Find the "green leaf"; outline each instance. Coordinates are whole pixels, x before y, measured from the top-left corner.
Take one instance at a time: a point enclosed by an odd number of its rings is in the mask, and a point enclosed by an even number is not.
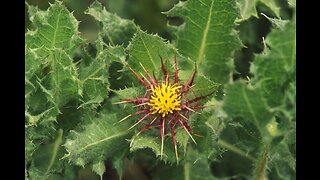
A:
[[[113,157],[111,159],[113,167],[115,168],[120,178],[121,179],[122,179],[123,173],[125,169],[124,164],[124,159],[125,159],[127,154],[129,153],[129,149],[124,150],[126,151],[120,151],[113,155]]]
[[[286,89],[284,102],[283,111],[288,119],[291,121],[295,121],[296,117],[296,77],[294,77],[294,78],[289,84],[287,89]]]
[[[237,3],[239,7],[240,11],[240,15],[241,17],[240,21],[246,20],[250,18],[251,16],[258,17],[256,8],[256,4],[257,0],[238,0]]]
[[[33,84],[35,84],[34,88],[37,88],[32,94],[28,95],[26,100],[31,106],[28,107],[26,113],[26,117],[29,123],[27,126],[38,123],[47,123],[51,121],[56,121],[56,117],[59,113],[59,109],[63,106],[69,101],[78,97],[79,83],[77,78],[77,74],[75,66],[72,61],[72,60],[66,52],[60,49],[52,49],[50,53],[46,58],[42,60],[45,68],[44,72],[40,72],[35,76],[39,76],[42,78],[32,78]],[[53,124],[47,124],[46,127],[53,128]]]
[[[263,53],[257,56],[251,67],[251,71],[255,77],[246,85],[240,82],[235,83],[229,87],[224,100],[223,108],[227,115],[240,124],[241,128],[236,128],[240,144],[247,150],[256,150],[257,156],[257,160],[254,166],[253,178],[258,179],[262,178],[281,179],[295,176],[295,154],[291,152],[295,144],[295,134],[293,134],[295,127],[295,69],[296,53],[295,48],[296,44],[295,31],[295,15],[292,20],[282,28],[274,29],[267,37],[266,42],[270,49],[266,49]]]
[[[100,176],[102,180],[102,177],[106,169],[106,168],[103,161],[95,163],[92,165],[92,170]]]
[[[36,151],[33,156],[33,161],[31,166],[29,170],[29,174],[32,180],[33,179],[57,179],[61,178],[59,174],[61,173],[62,169],[62,162],[58,160],[58,155],[62,153],[63,152],[61,147],[63,131],[59,130],[55,139],[54,142],[46,145],[41,145]]]
[[[109,71],[110,65],[114,62],[124,62],[126,57],[125,50],[122,46],[113,46],[105,45],[101,38],[98,38],[95,43],[97,52],[96,53],[96,57],[94,58],[89,57],[83,54],[82,58],[86,63],[80,63],[78,72],[79,72],[80,83],[82,86],[81,92],[82,96],[81,100],[82,102],[79,108],[95,108],[101,104],[106,97],[108,97],[108,92],[110,87],[109,78]]]
[[[96,118],[88,116],[83,125],[78,131],[72,131],[68,136],[65,144],[64,145],[68,153],[63,158],[67,158],[73,163],[79,166],[83,166],[88,163],[103,161],[108,157],[110,158],[119,151],[123,151],[127,149],[129,144],[124,140],[130,134],[127,129],[130,124],[120,123],[122,124],[114,124],[120,119],[113,113],[105,113]]]
[[[30,20],[32,21],[34,28],[32,31],[28,31],[25,36],[26,44],[25,64],[26,70],[26,105],[26,118],[29,123],[27,126],[41,123],[45,123],[56,120],[56,117],[59,113],[59,109],[72,99],[77,98],[79,94],[78,90],[80,89],[76,69],[70,54],[73,52],[74,48],[78,46],[81,39],[78,34],[78,22],[62,3],[57,1],[49,7],[47,11],[42,11],[35,7],[28,5]],[[54,128],[53,124],[50,123],[42,127],[47,127]]]
[[[293,7],[296,7],[296,0],[288,0],[289,5]]]
[[[295,76],[296,48],[296,38],[295,21],[295,17],[291,22],[286,25],[283,29],[276,29],[271,32],[266,39],[266,43],[272,48],[270,50],[257,56],[253,63],[251,68],[251,72],[256,75],[252,82],[260,83],[263,91],[263,95],[267,100],[269,105],[272,107],[280,106],[283,102],[284,98],[284,90],[288,88],[288,83],[291,77]]]
[[[257,11],[258,2],[259,3],[261,3],[268,7],[279,19],[280,15],[280,8],[278,5],[276,0],[238,0],[237,3],[240,10],[240,12],[241,18],[237,21],[243,21],[248,19],[252,16],[258,18]]]
[[[93,59],[93,60],[89,66],[84,66],[82,63],[79,68],[79,76],[80,82],[83,88],[82,93],[82,99],[83,103],[78,107],[89,107],[87,106],[94,108],[98,106],[108,95],[109,82],[108,81],[108,67],[110,63],[108,58],[107,57],[108,50],[102,50],[104,51],[98,53],[97,58]]]
[[[155,73],[156,77],[160,74],[161,66],[160,56],[163,58],[164,62],[173,62],[174,48],[172,45],[166,42],[162,38],[157,35],[152,35],[142,31],[143,30],[138,30],[132,39],[128,47],[127,48],[129,56],[129,66],[135,71],[139,74],[140,72],[145,74],[142,67],[141,67],[140,63],[147,69],[149,73]]]
[[[75,44],[79,39],[77,28],[78,26],[78,22],[68,10],[63,6],[61,2],[57,1],[51,5],[47,11],[41,11],[36,8],[30,8],[29,6],[31,17],[31,22],[32,20],[36,30],[27,32],[26,37],[26,44],[28,48],[41,48],[41,52],[40,56],[44,56],[50,53],[51,50],[55,48],[61,48],[67,51],[72,49],[75,45]]]
[[[183,2],[181,1],[165,14],[169,16],[176,16],[180,17],[184,20],[184,24],[176,28],[177,37],[176,42],[176,46],[183,55],[190,58],[199,68],[199,73],[207,76],[216,83],[226,83],[231,79],[232,71],[232,63],[231,59],[235,50],[239,48],[241,44],[234,30],[235,26],[235,21],[238,15],[238,11],[234,0],[189,0]]]
[[[194,139],[197,143],[196,145],[191,143],[194,148],[202,155],[206,158],[210,159],[214,159],[222,153],[222,149],[218,146],[217,141],[219,137],[221,132],[225,126],[222,118],[223,116],[221,113],[221,103],[216,100],[212,98],[205,104],[206,108],[190,116],[189,124],[192,129]],[[177,137],[177,142],[183,145],[184,149],[184,154],[187,149],[187,142],[189,137],[185,131],[180,129],[176,129],[178,130],[176,135]]]
[[[289,21],[290,20],[284,20],[276,18],[271,18],[266,15],[263,13],[260,14],[262,15],[268,19],[272,24],[274,28],[284,29],[284,28]]]
[[[158,156],[160,159],[161,153],[161,140],[160,136],[156,137],[146,136],[148,135],[142,134],[141,134],[134,140],[131,147],[130,148],[131,153],[140,149],[144,149],[148,148],[152,150],[155,154],[157,158]],[[173,143],[171,137],[166,136],[164,141],[163,157],[162,157],[165,162],[168,163],[172,164],[177,163],[176,161]]]
[[[284,137],[282,141],[280,143],[273,147],[270,154],[271,154],[270,163],[269,162],[270,175],[268,176],[275,176],[282,179],[294,179],[296,175],[296,127],[295,123],[291,123],[290,125],[287,125]]]
[[[131,87],[123,89],[120,90],[116,90],[115,92],[121,100],[122,99],[132,99],[140,96],[142,91],[142,88],[140,87]]]
[[[71,99],[78,97],[78,89],[80,89],[78,80],[78,76],[76,70],[76,68],[70,56],[64,51],[60,49],[56,49],[51,51],[51,52],[47,59],[47,67],[50,69],[47,76],[44,77],[43,82],[41,82],[42,90],[45,92],[48,99],[50,101],[58,107],[60,107],[67,103]]]
[[[42,60],[44,59],[39,58],[38,55],[39,48],[31,49],[26,47],[25,54],[25,72],[26,80],[28,80],[28,82],[37,71],[38,71],[42,64]],[[35,85],[30,84],[33,86]]]
[[[30,160],[31,161],[32,156],[34,152],[37,148],[38,147],[36,143],[35,145],[34,141],[33,143],[31,138],[33,137],[30,137],[30,131],[26,131],[25,136],[25,161],[27,164]]]
[[[223,103],[223,110],[231,117],[236,118],[240,118],[244,121],[254,125],[262,132],[269,121],[270,122],[272,118],[272,113],[262,96],[261,89],[257,87],[248,87],[243,83],[237,82],[231,85],[230,85],[226,93],[226,96]]]
[[[277,0],[260,0],[258,1],[264,4],[269,8],[270,8],[271,11],[278,17],[280,17],[280,8],[277,3]]]
[[[131,151],[135,151],[139,149],[148,148],[149,148],[155,152],[156,156],[160,156],[160,143],[156,142],[156,139],[158,138],[154,138],[143,135],[139,136],[133,141],[131,148],[130,146],[130,149]]]
[[[123,46],[107,46],[106,58],[108,59],[109,63],[116,62],[118,62],[123,63],[126,59],[126,54],[125,50]]]
[[[125,46],[127,46],[130,40],[134,34],[137,30],[136,26],[132,20],[126,20],[121,18],[116,15],[106,11],[105,7],[103,7],[99,1],[94,1],[94,3],[90,6],[86,12],[86,14],[88,14],[92,16],[99,22],[100,30],[100,36],[101,36],[105,39],[106,43],[110,43],[112,45],[118,45],[122,44]]]
[[[175,130],[175,137],[178,144],[177,146],[179,147],[179,145],[183,147],[183,155],[187,154],[186,153],[189,139],[190,138],[188,134],[185,130],[184,128],[180,127],[176,129]]]
[[[215,179],[211,173],[209,164],[207,159],[202,157],[202,155],[195,150],[189,147],[188,149],[187,156],[187,161],[184,165],[183,171],[184,169],[184,179],[201,179],[208,180]]]
[[[212,95],[215,95],[218,91],[221,85],[221,84],[216,83],[212,81],[205,76],[201,75],[197,75],[194,80],[194,84],[193,82],[194,87],[191,89],[191,93],[187,94],[189,95],[188,98],[190,99],[194,98],[198,96],[204,96],[212,93]],[[203,100],[208,102],[209,98],[207,98]]]

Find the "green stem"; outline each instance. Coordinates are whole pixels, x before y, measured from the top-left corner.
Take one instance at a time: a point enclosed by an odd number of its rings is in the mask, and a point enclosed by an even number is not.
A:
[[[218,144],[222,147],[227,149],[239,155],[249,159],[249,160],[253,161],[257,161],[257,159],[252,156],[244,151],[233,145],[221,139],[219,139],[218,142]]]
[[[255,178],[253,179],[261,180],[265,180],[266,178],[265,171],[267,167],[268,161],[268,157],[270,149],[270,143],[264,143],[262,147],[264,149],[262,149],[257,161],[256,164],[253,176]]]
[[[188,161],[186,164],[185,162],[184,169],[184,180],[190,180],[190,164]]]

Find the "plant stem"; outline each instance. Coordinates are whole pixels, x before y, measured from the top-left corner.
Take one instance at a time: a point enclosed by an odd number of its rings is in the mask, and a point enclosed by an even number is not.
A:
[[[186,164],[185,162],[184,169],[184,180],[190,180],[190,164],[188,161]]]
[[[264,143],[262,147],[263,147],[259,156],[258,160],[257,160],[253,176],[255,178],[253,179],[261,180],[265,180],[265,172],[268,162],[268,157],[270,149],[270,143]]]
[[[253,161],[257,161],[257,159],[252,156],[244,151],[233,145],[221,139],[220,139],[217,141],[220,146],[229,150],[239,155],[249,159],[249,160]]]

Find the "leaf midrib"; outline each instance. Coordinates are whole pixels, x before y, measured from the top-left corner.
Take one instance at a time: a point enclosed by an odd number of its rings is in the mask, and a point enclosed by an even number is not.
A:
[[[156,71],[157,67],[156,64],[155,64],[153,59],[148,48],[147,47],[143,38],[140,32],[139,31],[139,35],[145,48],[150,59]]]
[[[76,154],[80,153],[90,147],[98,144],[109,140],[114,138],[122,136],[126,134],[128,134],[129,131],[125,130],[127,131],[123,131],[119,133],[113,135],[100,140],[89,144],[85,146],[77,151],[75,151],[75,155]]]
[[[212,10],[214,2],[214,0],[211,1],[211,2],[208,18],[208,22],[207,20],[206,26],[203,32],[202,41],[201,39],[201,44],[198,56],[196,62],[197,66],[199,66],[199,65],[203,59],[205,50],[206,49],[206,45],[207,37],[210,27],[211,22]]]
[[[57,31],[60,20],[60,17],[63,9],[62,8],[59,12],[55,27],[54,31],[53,40],[52,38],[51,48],[54,48],[55,43],[56,39]]]
[[[257,126],[259,127],[258,124],[259,126],[258,122],[259,122],[257,117],[256,116],[255,112],[252,107],[248,97],[245,91],[245,90],[244,86],[242,89],[242,93],[245,101],[249,109],[250,113],[251,113],[254,120]]]

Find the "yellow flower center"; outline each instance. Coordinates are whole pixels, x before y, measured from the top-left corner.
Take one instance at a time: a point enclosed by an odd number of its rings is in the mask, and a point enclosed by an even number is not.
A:
[[[166,83],[162,83],[161,85],[151,87],[152,92],[150,100],[148,104],[152,113],[153,114],[157,113],[162,114],[162,117],[165,117],[169,112],[172,113],[176,110],[177,111],[181,110],[180,106],[181,102],[181,93],[177,90],[182,87],[175,84],[172,85],[167,82]]]

